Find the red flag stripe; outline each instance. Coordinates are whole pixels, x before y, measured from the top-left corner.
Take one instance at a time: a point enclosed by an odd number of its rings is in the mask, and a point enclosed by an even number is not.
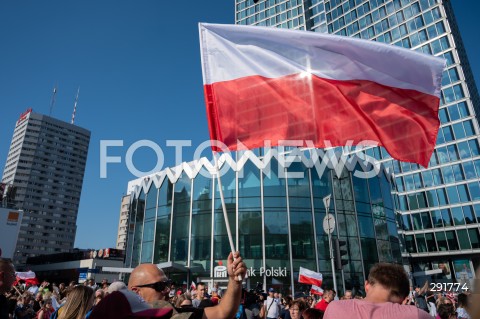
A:
[[[320,287],[313,285],[312,286],[310,292],[312,294],[314,294],[322,296],[324,291]]]
[[[312,141],[316,147],[325,147],[325,141],[329,141],[332,146],[342,146],[349,140],[353,140],[354,144],[367,140],[377,141],[381,145],[395,158],[403,161],[414,162],[427,166],[436,141],[439,124],[438,115],[439,98],[412,90],[384,86],[374,82],[362,80],[352,80],[344,81],[325,79],[313,75],[307,76],[296,74],[273,79],[257,76],[252,76],[230,81],[220,82],[205,86],[211,139],[222,141],[231,150],[237,150],[238,140],[249,149],[264,146],[265,140],[270,140],[272,146],[279,145],[280,140],[301,140]]]
[[[300,283],[313,285],[320,286],[322,285],[322,281],[314,278],[301,275],[299,277],[299,281]]]
[[[299,280],[297,280],[301,283],[307,284],[311,284],[312,288],[316,286],[320,287],[322,283],[323,277],[321,273],[318,273],[308,269],[301,267],[299,269]]]

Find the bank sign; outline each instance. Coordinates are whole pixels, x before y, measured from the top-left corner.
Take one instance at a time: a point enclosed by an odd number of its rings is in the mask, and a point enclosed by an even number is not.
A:
[[[287,277],[287,267],[273,267],[267,268],[263,267],[257,268],[249,267],[247,270],[247,277],[265,276],[266,277]],[[228,275],[226,266],[221,265],[214,267],[214,271],[213,278],[226,278]]]

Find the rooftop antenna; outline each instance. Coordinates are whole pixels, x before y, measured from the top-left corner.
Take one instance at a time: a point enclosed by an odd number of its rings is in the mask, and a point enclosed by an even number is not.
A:
[[[77,92],[75,99],[73,112],[71,122],[71,124],[74,124],[76,109],[78,101],[80,87],[78,87]]]
[[[52,114],[53,108],[55,104],[55,100],[57,91],[57,85],[55,85],[54,89],[53,87],[53,92],[51,102],[49,116],[53,115]]]

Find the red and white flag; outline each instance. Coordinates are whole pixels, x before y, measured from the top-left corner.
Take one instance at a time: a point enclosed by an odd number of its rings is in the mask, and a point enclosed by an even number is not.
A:
[[[193,290],[191,291],[196,290],[196,286],[195,282],[192,281],[191,283],[190,290]]]
[[[31,271],[26,271],[28,272],[16,272],[15,274],[18,279],[22,280],[26,280],[36,278],[36,276],[35,272]]]
[[[353,145],[378,143],[386,148],[394,158],[427,166],[435,145],[439,126],[438,112],[442,71],[446,62],[439,58],[387,44],[347,37],[311,32],[266,27],[233,25],[199,24],[203,77],[209,127],[211,139],[223,142],[231,150],[239,149],[238,142],[249,149],[265,146],[265,141],[270,141],[271,146],[282,145],[284,140],[312,141],[303,145],[324,148],[329,140],[330,146],[342,146],[353,140]],[[212,145],[215,152],[220,149]]]
[[[298,282],[301,283],[315,285],[319,287],[322,285],[323,277],[321,273],[318,273],[302,267],[300,267],[299,273],[299,277]]]
[[[14,284],[15,285],[21,280],[23,280],[26,284],[31,285],[38,285],[39,283],[38,278],[37,280],[35,272],[31,271],[26,271],[28,272],[17,272],[15,273],[16,277],[16,280]]]
[[[321,296],[322,296],[324,291],[323,290],[323,289],[315,285],[312,285],[311,290],[310,288],[310,292],[311,294],[315,294]]]

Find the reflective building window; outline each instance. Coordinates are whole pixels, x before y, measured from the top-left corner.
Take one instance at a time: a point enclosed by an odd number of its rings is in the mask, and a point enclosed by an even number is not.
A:
[[[251,160],[223,161],[221,181],[234,245],[238,247],[251,273],[248,279],[250,283],[265,282],[267,286],[275,285],[287,293],[293,283],[294,290],[301,290],[304,285],[297,283],[299,266],[323,273],[325,287],[332,287],[333,283],[328,237],[323,228],[323,220],[326,215],[323,198],[332,195],[328,211],[335,217],[336,226],[332,236],[346,242],[347,262],[342,271],[337,271],[338,290],[360,288],[371,266],[379,261],[394,262],[401,260],[400,244],[390,189],[391,176],[385,174],[382,167],[379,175],[367,179],[353,176],[354,171],[371,171],[374,167],[357,164],[351,167],[338,170],[339,175],[327,167],[307,166],[308,160],[317,155],[300,153],[298,160],[286,165],[274,157]],[[218,182],[207,170],[197,173],[192,170],[177,171],[177,179],[163,171],[153,178],[160,186],[152,182],[146,195],[143,191],[148,181],[140,179],[133,191],[127,247],[127,266],[134,267],[142,262],[167,263],[169,276],[177,280],[186,280],[188,274],[196,278],[216,278],[221,274],[214,269],[226,262],[226,258],[231,250],[223,215]],[[429,216],[418,214],[418,221],[428,224]],[[413,226],[404,220],[406,229]],[[231,168],[228,163],[235,163]],[[430,237],[422,240],[430,241]]]

